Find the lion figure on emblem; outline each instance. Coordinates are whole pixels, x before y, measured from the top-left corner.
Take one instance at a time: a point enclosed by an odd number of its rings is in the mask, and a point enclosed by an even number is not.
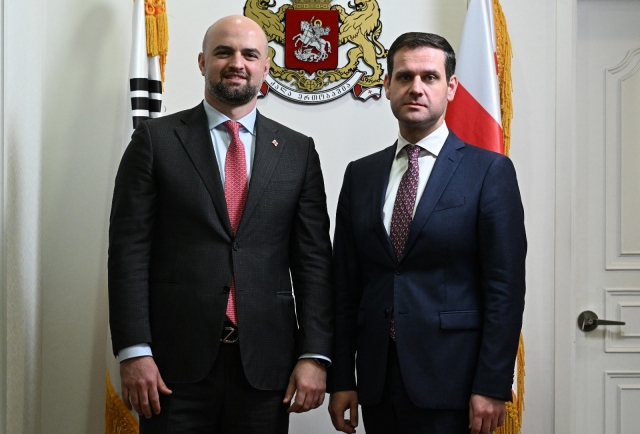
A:
[[[387,49],[378,41],[382,28],[380,20],[380,9],[376,0],[354,0],[353,5],[350,1],[348,6],[353,12],[347,13],[343,7],[338,4],[330,8],[339,12],[339,18],[342,23],[339,34],[339,45],[350,42],[356,45],[347,52],[349,63],[338,71],[354,71],[357,67],[358,61],[361,57],[364,62],[372,68],[373,72],[371,76],[364,77],[362,81],[369,85],[375,85],[382,84],[383,70],[377,59],[386,57]]]
[[[244,15],[256,22],[262,27],[266,34],[269,41],[274,41],[284,45],[285,41],[285,31],[283,23],[286,11],[293,6],[289,4],[284,4],[275,13],[268,8],[277,6],[275,0],[248,0],[245,5],[244,10]]]

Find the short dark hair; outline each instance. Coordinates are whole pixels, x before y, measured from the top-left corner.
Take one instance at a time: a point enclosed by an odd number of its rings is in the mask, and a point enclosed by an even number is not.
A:
[[[392,77],[394,62],[394,57],[397,51],[406,47],[413,49],[424,47],[430,47],[442,50],[445,55],[445,69],[447,83],[455,71],[456,61],[455,56],[455,52],[447,40],[443,37],[436,34],[420,32],[409,32],[401,35],[393,42],[387,53],[387,68],[389,77]]]

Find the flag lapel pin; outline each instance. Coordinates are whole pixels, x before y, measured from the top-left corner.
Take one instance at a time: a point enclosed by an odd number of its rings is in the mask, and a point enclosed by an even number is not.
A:
[[[273,145],[277,147],[278,145],[277,139],[276,141],[275,138],[272,142]]]

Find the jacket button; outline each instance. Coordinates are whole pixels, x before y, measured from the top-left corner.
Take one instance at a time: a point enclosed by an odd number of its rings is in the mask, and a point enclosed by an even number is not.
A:
[[[236,251],[240,248],[239,247],[237,243],[233,243],[232,247],[234,251]]]
[[[224,286],[223,288],[223,292],[226,294],[230,292],[230,287],[228,286]]]
[[[396,273],[397,275],[401,275],[403,272],[404,271],[402,267],[400,266],[399,265],[396,269]]]
[[[384,309],[383,312],[384,317],[387,318],[389,317],[390,313],[389,309]]]

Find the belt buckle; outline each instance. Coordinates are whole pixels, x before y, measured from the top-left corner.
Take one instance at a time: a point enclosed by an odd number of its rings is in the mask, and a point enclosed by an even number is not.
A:
[[[220,342],[227,344],[229,344],[237,342],[239,338],[238,329],[235,327],[231,326],[227,326],[223,328],[223,331],[228,332],[225,336],[220,339]]]

